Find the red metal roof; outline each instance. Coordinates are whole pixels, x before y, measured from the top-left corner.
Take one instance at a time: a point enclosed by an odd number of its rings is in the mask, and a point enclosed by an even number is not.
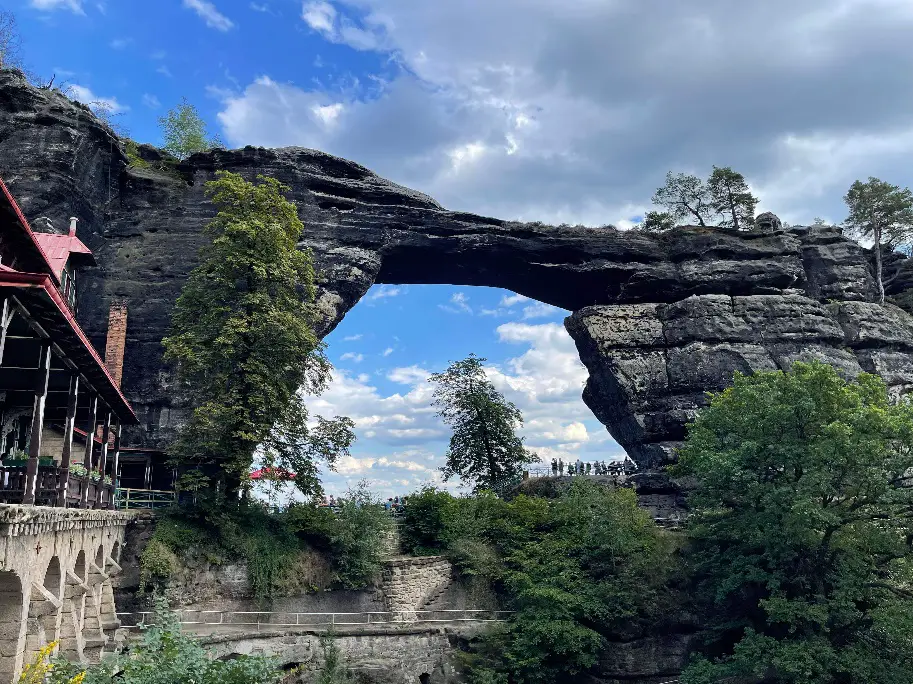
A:
[[[251,480],[268,479],[272,479],[293,480],[296,476],[295,474],[283,469],[266,468],[262,468],[250,473],[249,477]]]
[[[54,273],[49,260],[42,247],[35,238],[35,234],[32,230],[22,211],[3,180],[0,177],[0,188],[4,197],[13,210],[17,217],[19,225],[29,238],[39,254],[42,258],[49,274],[53,277],[56,285],[60,286],[60,280],[58,275]]]
[[[86,260],[94,264],[92,253],[79,238],[74,235],[69,235],[42,233],[33,233],[34,238],[41,248],[55,276],[60,279],[67,262],[71,254],[84,255]]]

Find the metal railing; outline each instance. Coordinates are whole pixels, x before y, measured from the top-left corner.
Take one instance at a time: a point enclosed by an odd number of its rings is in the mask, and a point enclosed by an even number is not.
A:
[[[115,507],[124,510],[148,510],[172,506],[176,500],[176,492],[167,490],[155,490],[124,488],[118,488],[115,493]]]
[[[503,622],[513,612],[482,609],[455,609],[400,611],[396,612],[386,611],[317,613],[311,612],[192,610],[183,609],[175,611],[182,626],[204,626],[218,628],[246,626],[251,627],[256,626],[258,632],[263,628],[297,627],[375,626],[387,624],[445,623],[460,622]],[[148,624],[147,617],[155,614],[148,612],[118,613],[122,629],[132,629]]]

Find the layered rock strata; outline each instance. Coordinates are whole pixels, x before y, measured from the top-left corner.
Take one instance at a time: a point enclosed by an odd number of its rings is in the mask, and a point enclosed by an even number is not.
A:
[[[80,319],[98,348],[102,350],[110,301],[125,300],[130,311],[123,384],[143,423],[126,437],[131,446],[165,447],[186,410],[161,359],[161,339],[167,333],[171,309],[203,243],[203,228],[214,212],[205,195],[205,183],[223,169],[250,177],[266,174],[287,184],[307,230],[300,247],[312,249],[318,274],[323,335],[330,332],[374,283],[483,285],[501,287],[571,311],[567,326],[591,375],[584,394],[587,404],[627,451],[645,469],[671,461],[687,421],[705,401],[705,392],[727,386],[734,372],[781,368],[798,359],[823,359],[851,376],[862,370],[880,373],[898,395],[913,386],[913,318],[899,309],[872,304],[874,285],[867,253],[833,227],[789,228],[738,234],[724,229],[688,227],[658,235],[619,230],[518,223],[445,210],[430,197],[387,181],[355,163],[312,150],[248,148],[195,155],[182,163],[172,163],[151,147],[140,147],[144,163],[129,165],[122,143],[84,107],[56,92],[31,88],[16,72],[0,71],[0,171],[30,218],[45,216],[61,227],[70,215],[80,218],[79,235],[94,251],[100,265],[81,281]]]

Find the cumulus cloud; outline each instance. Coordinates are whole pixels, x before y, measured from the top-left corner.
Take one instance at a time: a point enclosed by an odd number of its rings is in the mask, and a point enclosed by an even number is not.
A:
[[[142,97],[142,103],[147,107],[151,109],[156,109],[161,107],[161,103],[157,97],[153,94],[145,93]]]
[[[342,341],[348,342],[355,341],[359,340],[363,338],[363,334],[355,334],[353,335],[345,336]]]
[[[367,296],[366,299],[370,301],[395,297],[404,293],[404,289],[399,287],[387,285],[373,287]]]
[[[671,4],[664,0],[575,3],[572,12],[562,0],[450,3],[407,0],[346,0],[303,3],[302,22],[329,41],[384,56],[371,93],[356,88],[344,94],[282,83],[262,77],[225,100],[220,117],[227,137],[235,144],[306,145],[354,159],[391,178],[431,194],[447,206],[503,217],[557,222],[628,225],[648,207],[650,197],[669,169],[707,174],[713,164],[732,166],[745,174],[762,197],[761,210],[774,210],[789,222],[808,221],[815,215],[842,215],[841,198],[852,180],[872,174],[911,185],[907,151],[913,128],[908,113],[913,105],[913,50],[909,45],[913,14],[909,0],[813,0],[737,4],[708,0]],[[331,128],[322,124],[312,108],[341,105]]]
[[[341,361],[352,361],[355,363],[360,363],[365,359],[364,355],[359,353],[348,352],[341,355],[340,358]]]
[[[205,23],[208,27],[219,31],[226,32],[233,28],[234,24],[228,17],[221,13],[215,5],[207,0],[183,0],[183,6],[187,9],[194,11]]]
[[[388,347],[382,352],[382,356],[387,357],[391,355],[394,351],[394,347]]]

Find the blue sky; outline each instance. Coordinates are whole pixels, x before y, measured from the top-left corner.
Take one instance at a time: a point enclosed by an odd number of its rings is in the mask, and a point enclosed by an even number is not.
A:
[[[843,195],[854,180],[872,175],[905,186],[913,182],[913,5],[907,0],[776,0],[736,4],[723,0],[385,0],[6,0],[20,22],[25,63],[35,72],[65,82],[74,99],[107,101],[134,140],[160,143],[156,119],[186,96],[228,145],[305,146],[350,158],[397,182],[429,193],[449,208],[512,219],[628,227],[650,208],[649,199],[669,169],[706,175],[715,164],[743,172],[760,200],[759,211],[773,211],[788,223],[810,223],[816,215],[833,222],[844,219]],[[560,321],[565,313],[510,299],[512,293],[454,286],[374,288],[328,339],[337,380],[313,408],[356,416],[360,440],[353,456],[326,480],[334,494],[364,476],[385,493],[401,493],[434,476],[447,435],[429,412],[427,374],[472,351],[490,358],[491,376],[528,417],[525,437],[540,453],[599,458],[620,454],[579,398],[585,376]]]

